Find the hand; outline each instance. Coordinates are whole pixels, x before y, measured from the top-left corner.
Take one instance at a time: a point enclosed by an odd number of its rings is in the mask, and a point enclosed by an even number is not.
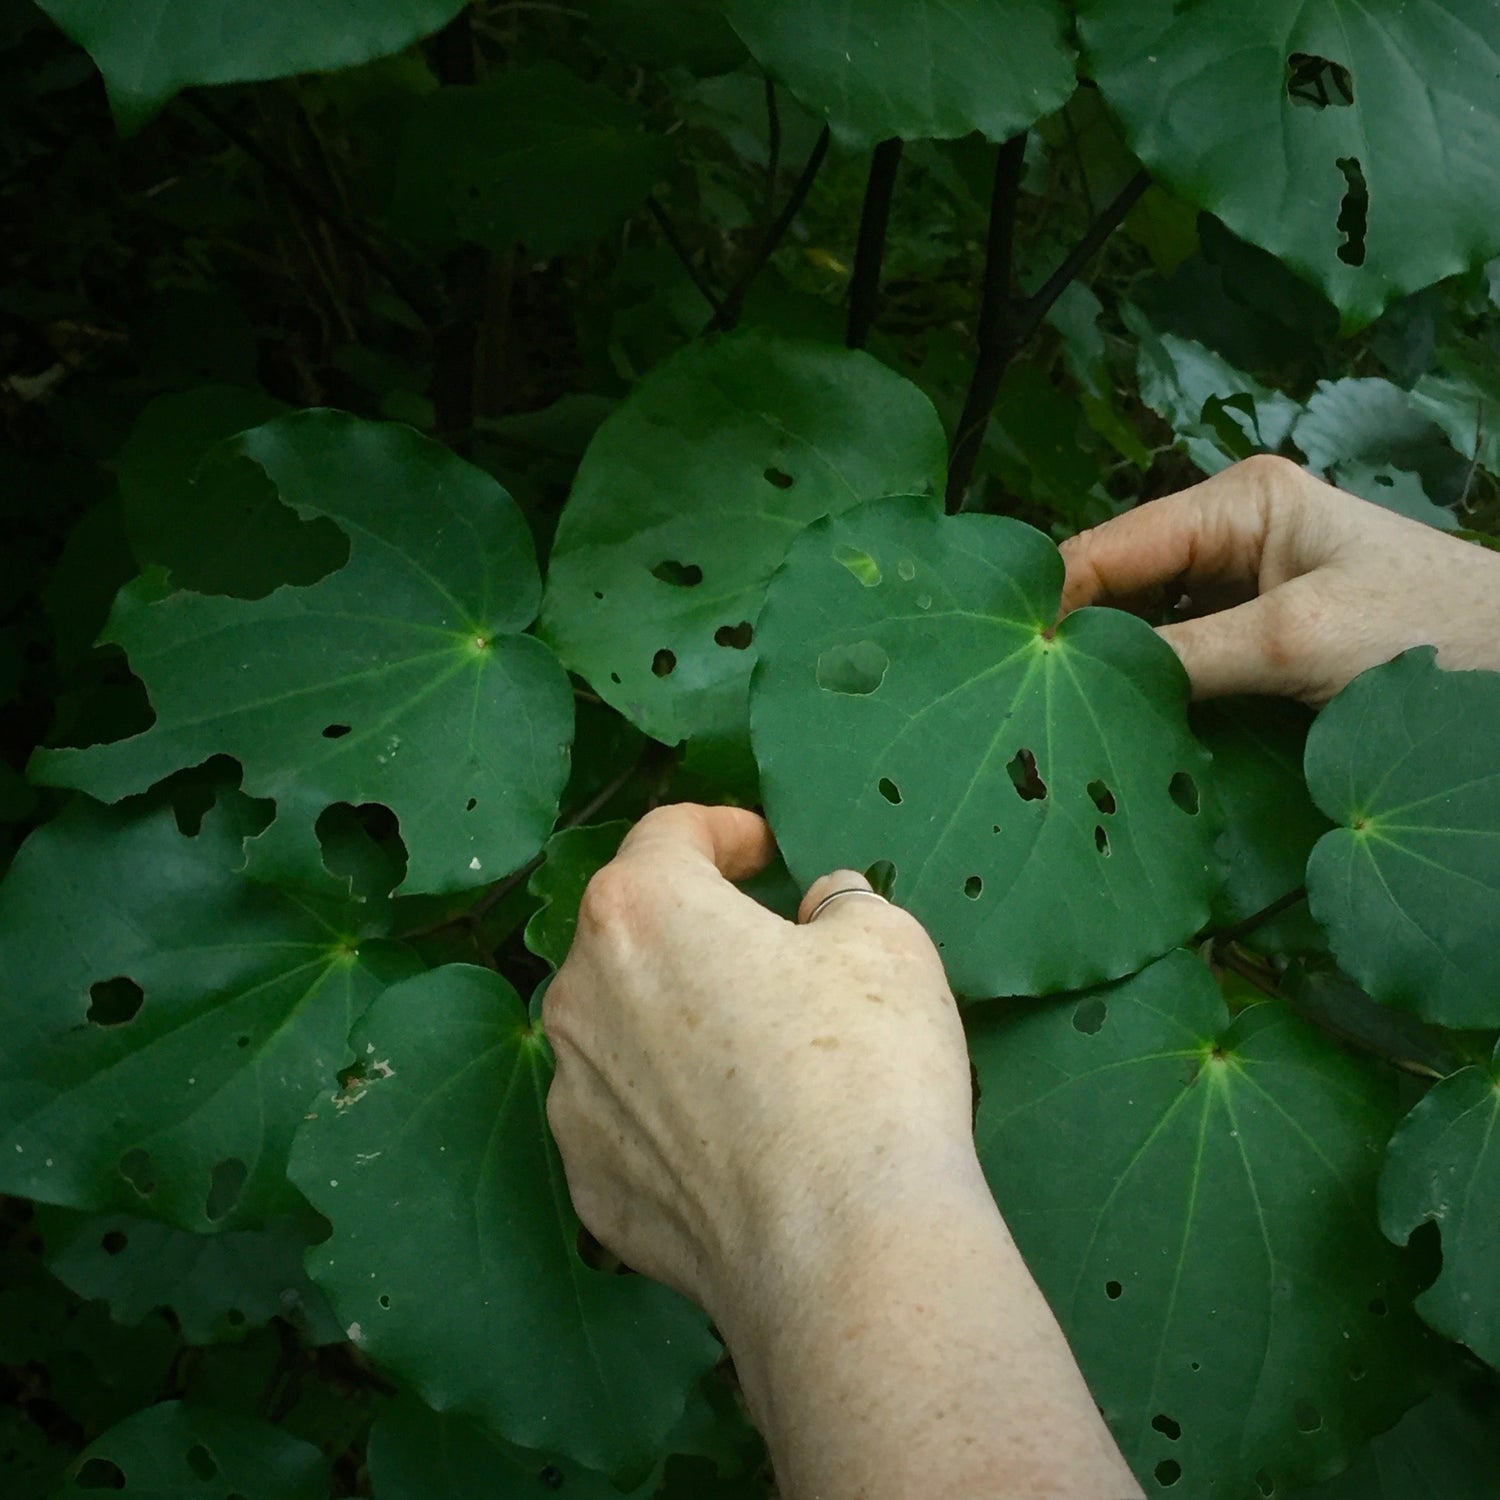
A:
[[[1065,542],[1064,613],[1093,602],[1125,602],[1164,586],[1189,597],[1196,618],[1160,627],[1159,633],[1178,651],[1199,698],[1231,693],[1276,694],[1321,706],[1357,674],[1416,645],[1435,645],[1443,668],[1500,668],[1500,556],[1326,485],[1286,459],[1265,455],[1248,459],[1179,494],[1149,503]]]

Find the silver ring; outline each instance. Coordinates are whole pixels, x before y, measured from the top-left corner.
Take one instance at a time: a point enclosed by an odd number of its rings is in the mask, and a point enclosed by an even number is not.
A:
[[[872,898],[886,903],[886,898],[871,889],[859,887],[853,887],[836,890],[821,898],[808,915],[803,925],[809,925],[833,902],[843,897],[856,896]]]

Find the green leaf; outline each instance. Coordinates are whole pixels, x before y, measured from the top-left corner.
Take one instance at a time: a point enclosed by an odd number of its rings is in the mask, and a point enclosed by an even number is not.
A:
[[[291,1437],[265,1422],[175,1402],[163,1402],[126,1419],[88,1447],[70,1470],[70,1480],[54,1491],[54,1499],[102,1490],[118,1490],[135,1500],[217,1500],[228,1493],[252,1500],[326,1500],[330,1479],[326,1464],[316,1447]]]
[[[634,109],[605,89],[585,82],[561,67],[551,64],[509,69],[483,86],[442,88],[425,97],[408,122],[397,170],[393,220],[402,232],[423,243],[449,246],[467,241],[501,252],[523,240],[532,257],[549,258],[602,237],[638,208],[671,161],[671,147],[664,138],[645,132]]]
[[[1441,351],[1442,372],[1422,375],[1410,395],[1415,409],[1431,417],[1443,431],[1456,451],[1494,473],[1500,473],[1500,373],[1500,360],[1488,346],[1479,343],[1463,348],[1448,347]]]
[[[349,536],[349,563],[306,589],[282,588],[257,601],[164,592],[152,574],[121,592],[106,637],[123,646],[149,693],[157,721],[136,737],[86,749],[42,751],[33,760],[33,779],[80,788],[112,801],[221,752],[241,761],[246,793],[276,799],[277,820],[246,850],[253,875],[313,885],[327,882],[314,824],[331,803],[383,803],[400,819],[410,861],[401,893],[444,892],[484,884],[521,866],[539,850],[556,816],[572,731],[572,696],[566,677],[545,647],[521,633],[533,617],[540,588],[529,531],[509,496],[491,478],[406,428],[366,422],[335,412],[311,410],[244,432],[222,455],[232,473],[241,453],[260,467],[286,502],[304,516],[328,516]]]
[[[626,820],[559,831],[547,841],[543,862],[528,880],[527,891],[542,902],[526,924],[524,939],[526,947],[556,968],[561,966],[572,943],[584,889],[596,871],[612,859],[631,824]]]
[[[1305,456],[1311,469],[1321,472],[1356,461],[1375,466],[1390,464],[1412,468],[1417,455],[1442,439],[1431,417],[1417,409],[1409,392],[1380,377],[1321,380],[1291,432],[1292,440]]]
[[[1441,1025],[1468,1029],[1500,1025],[1500,957],[1493,939],[1500,926],[1500,863],[1494,854],[1500,835],[1500,769],[1491,750],[1500,724],[1500,673],[1441,671],[1432,648],[1418,648],[1360,675],[1325,707],[1307,737],[1306,780],[1315,803],[1338,825],[1317,843],[1306,870],[1310,904],[1342,968],[1378,1001],[1400,1006]]]
[[[169,1308],[188,1343],[199,1345],[240,1340],[248,1329],[280,1316],[299,1328],[312,1344],[343,1342],[345,1332],[333,1320],[320,1293],[309,1283],[300,1258],[311,1237],[289,1222],[265,1229],[205,1235],[126,1215],[81,1215],[59,1210],[43,1210],[42,1219],[49,1269],[81,1298],[106,1301],[116,1322],[138,1324],[157,1307]]]
[[[1417,1310],[1436,1331],[1465,1344],[1494,1367],[1500,1368],[1500,1224],[1494,1208],[1500,1197],[1500,1141],[1495,1132],[1500,1116],[1500,1071],[1469,1066],[1436,1084],[1401,1123],[1389,1145],[1380,1184],[1381,1225],[1388,1237],[1403,1244],[1420,1224],[1434,1221],[1442,1236],[1442,1271],[1435,1283],[1417,1298]]]
[[[311,71],[334,71],[393,54],[445,25],[463,8],[461,0],[365,0],[353,11],[305,5],[298,0],[262,0],[250,10],[230,0],[40,0],[40,6],[69,36],[89,52],[103,75],[117,122],[126,133],[139,129],[175,94],[188,87],[280,78]]]
[[[1360,461],[1337,466],[1329,476],[1330,481],[1358,496],[1406,517],[1448,532],[1458,530],[1458,520],[1452,510],[1435,504],[1428,498],[1420,476],[1390,464],[1374,465]]]
[[[301,1201],[283,1179],[286,1154],[306,1101],[348,1061],[347,1029],[385,984],[412,971],[412,957],[391,943],[361,940],[362,913],[352,903],[293,896],[233,874],[242,834],[221,803],[192,838],[179,832],[171,810],[104,809],[80,797],[23,845],[0,893],[0,945],[7,980],[0,992],[0,1024],[6,1039],[0,1095],[0,1190],[66,1206],[143,1213],[198,1232],[237,1227],[297,1208]]]
[[[904,497],[877,501],[813,525],[799,537],[771,587],[758,629],[762,652],[752,697],[752,730],[769,816],[793,877],[805,884],[832,867],[894,862],[894,898],[924,922],[942,950],[953,986],[969,996],[1061,990],[1127,973],[1194,933],[1208,916],[1214,819],[1198,807],[1210,760],[1186,729],[1187,680],[1175,656],[1143,621],[1116,610],[1077,610],[1053,630],[1063,576],[1062,560],[1047,538],[1016,521],[979,515],[943,516],[933,502]]]
[[[590,23],[600,44],[613,55],[621,52],[645,66],[657,69],[685,67],[700,76],[723,74],[745,62],[745,49],[727,22],[719,0],[587,0]]]
[[[895,7],[864,0],[728,0],[728,17],[756,60],[782,81],[811,112],[825,117],[844,143],[866,147],[884,138],[953,138],[977,131],[995,141],[1005,140],[1065,104],[1075,85],[1072,54],[1065,39],[1066,17],[1052,0],[912,0]]]
[[[1420,1388],[1421,1326],[1408,1308],[1412,1277],[1374,1223],[1378,1156],[1399,1110],[1393,1075],[1342,1051],[1279,1004],[1255,1004],[1231,1021],[1212,975],[1196,957],[1179,951],[1116,986],[1043,1004],[996,1004],[971,1011],[971,1046],[982,1095],[975,1132],[981,1161],[1016,1242],[1068,1336],[1093,1395],[1139,1479],[1195,1495],[1266,1496],[1329,1473],[1408,1406]]]
[[[875,496],[942,485],[947,444],[938,418],[924,394],[866,354],[747,332],[688,346],[649,376],[602,426],[586,453],[557,533],[542,612],[542,631],[567,666],[586,678],[598,694],[653,737],[672,744],[689,735],[728,736],[744,730],[755,621],[767,582],[799,529],[814,518]]]
[[[1390,0],[1355,9],[1287,0],[1251,6],[1228,0],[1183,5],[1172,0],[1095,0],[1081,9],[1080,28],[1096,82],[1141,160],[1172,192],[1216,214],[1234,233],[1264,248],[1324,290],[1352,328],[1370,322],[1394,299],[1482,262],[1500,247],[1500,113],[1493,84],[1500,29],[1488,0],[1435,0],[1418,11]]]
[[[477,1417],[490,1432],[520,1446],[558,1452],[627,1483],[641,1480],[661,1455],[692,1384],[715,1362],[718,1349],[698,1311],[669,1291],[640,1277],[614,1277],[587,1269],[575,1251],[579,1227],[545,1122],[544,1099],[553,1068],[549,1050],[511,986],[489,970],[452,965],[390,989],[372,1008],[351,1039],[364,1068],[341,1092],[321,1097],[297,1137],[291,1177],[334,1224],[333,1237],[309,1253],[309,1267],[358,1347],[402,1377],[430,1407]]]

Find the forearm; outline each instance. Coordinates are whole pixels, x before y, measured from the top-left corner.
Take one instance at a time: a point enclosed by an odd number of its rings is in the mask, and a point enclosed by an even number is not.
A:
[[[721,1319],[753,1413],[770,1446],[781,1492],[788,1500],[885,1500],[939,1494],[958,1500],[1130,1500],[1141,1495],[1093,1404],[1063,1336],[1016,1250],[974,1162],[925,1181],[917,1191],[878,1204],[837,1205],[817,1241],[790,1248],[746,1287],[747,1302]]]

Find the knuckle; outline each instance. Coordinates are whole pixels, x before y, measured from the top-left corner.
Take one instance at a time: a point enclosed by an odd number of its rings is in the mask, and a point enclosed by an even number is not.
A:
[[[637,903],[636,882],[622,862],[616,861],[602,867],[589,881],[582,896],[579,909],[579,929],[596,931],[616,929],[628,922]]]

